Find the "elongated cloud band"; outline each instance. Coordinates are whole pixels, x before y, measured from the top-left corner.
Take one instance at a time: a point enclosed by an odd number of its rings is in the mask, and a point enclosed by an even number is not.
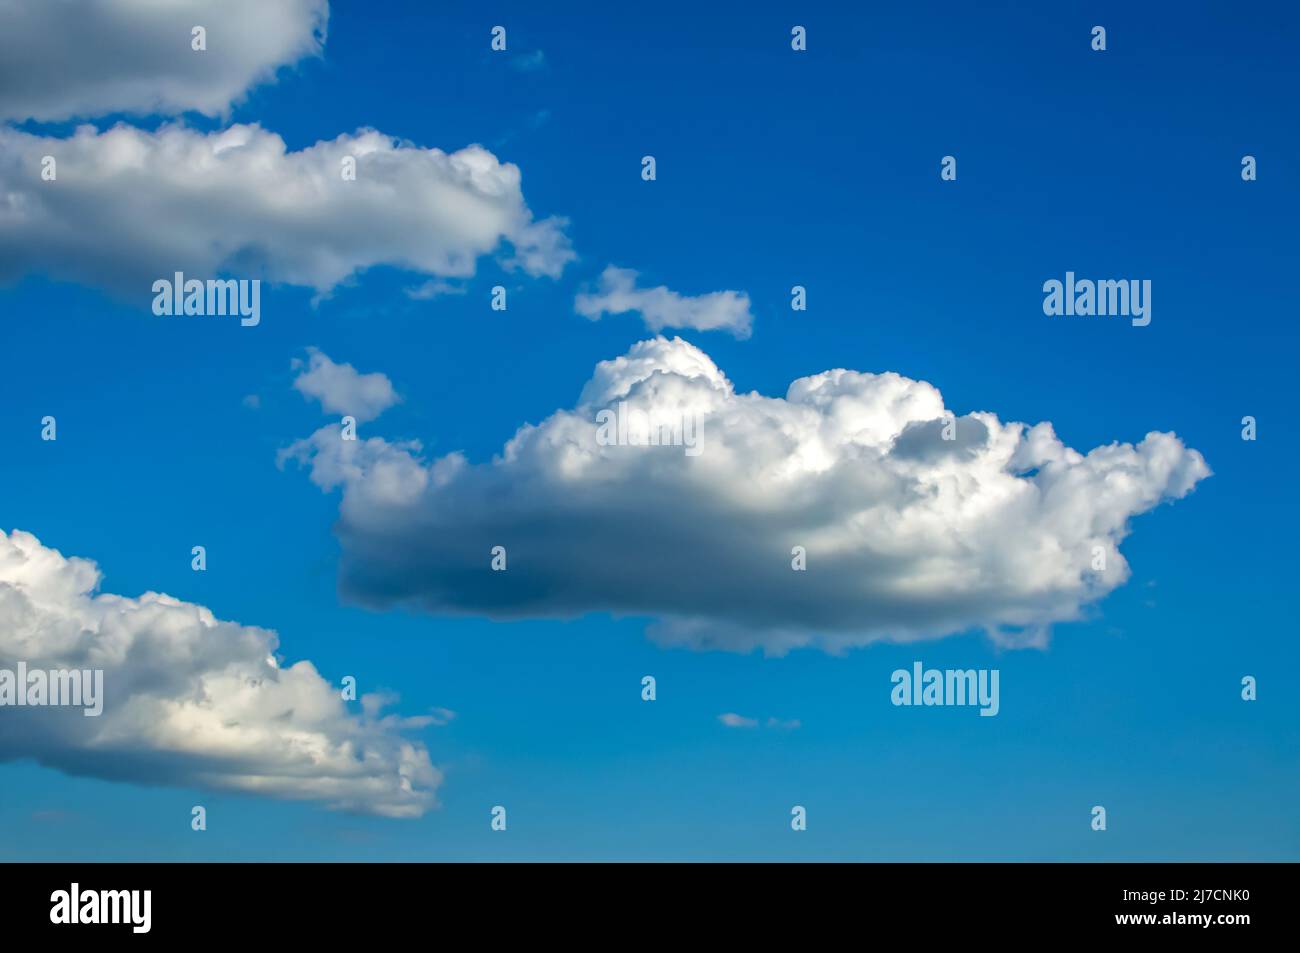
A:
[[[689,328],[699,330],[726,330],[739,340],[751,336],[753,319],[748,295],[734,291],[719,291],[696,296],[684,296],[664,286],[648,288],[637,286],[638,272],[609,265],[601,274],[598,285],[594,290],[579,293],[575,300],[575,311],[592,320],[599,320],[604,314],[639,313],[650,330],[655,332],[672,328]]]
[[[349,713],[338,689],[324,680],[308,660],[285,667],[275,658],[278,641],[273,631],[217,620],[209,609],[151,591],[137,598],[95,593],[101,576],[92,562],[60,555],[26,532],[0,533],[0,669],[15,672],[20,661],[30,670],[103,670],[102,714],[91,718],[75,707],[0,707],[0,761],[25,758],[74,774],[140,783],[185,786],[323,803],[333,808],[393,817],[418,817],[432,806],[441,778],[423,745],[403,738],[402,731],[446,720],[445,715],[404,718],[379,715],[385,697],[364,696],[362,714]]]
[[[105,286],[146,299],[151,282],[179,271],[204,279],[221,272],[309,287],[324,293],[370,266],[389,265],[435,276],[466,277],[475,274],[477,259],[510,245],[502,263],[534,275],[558,276],[574,257],[560,219],[535,220],[523,198],[520,169],[476,145],[450,153],[396,141],[374,130],[363,130],[293,152],[279,136],[256,125],[236,125],[208,135],[173,123],[152,133],[120,124],[101,133],[86,125],[66,140],[0,128],[0,282],[32,272]],[[54,160],[55,179],[42,178],[46,155]],[[355,180],[345,175],[349,160],[355,160]]]
[[[223,114],[255,84],[269,80],[280,67],[322,52],[329,12],[328,0],[165,0],[0,0],[0,119],[53,121],[122,113],[175,115],[191,110],[211,116]],[[194,27],[204,28],[203,50],[195,50]]]
[[[1062,444],[1049,424],[1003,423],[991,412],[952,418],[934,386],[897,375],[834,370],[793,381],[783,399],[739,393],[706,354],[683,340],[659,338],[638,343],[624,356],[599,364],[574,408],[522,427],[491,462],[475,464],[456,452],[426,462],[417,441],[392,442],[376,436],[345,442],[334,424],[287,448],[282,458],[304,462],[318,486],[343,489],[337,530],[343,549],[340,584],[346,596],[372,606],[411,605],[435,612],[479,614],[500,619],[606,612],[656,617],[654,636],[664,642],[776,653],[810,643],[832,651],[880,640],[915,640],[980,629],[1009,644],[1042,644],[1050,624],[1073,619],[1128,578],[1129,568],[1118,548],[1134,516],[1187,493],[1210,472],[1202,457],[1170,433],[1150,433],[1136,445],[1113,443],[1082,454]],[[495,545],[507,548],[507,570],[491,571],[489,553]]]

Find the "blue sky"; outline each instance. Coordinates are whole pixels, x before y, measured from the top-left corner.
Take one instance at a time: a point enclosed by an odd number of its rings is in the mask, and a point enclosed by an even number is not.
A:
[[[0,858],[26,860],[491,860],[495,859],[1296,860],[1300,847],[1295,640],[1290,605],[1297,455],[1290,395],[1297,353],[1295,324],[1297,12],[1280,3],[1234,12],[1200,4],[906,5],[905,11],[759,4],[496,6],[379,1],[331,4],[325,48],[254,88],[227,118],[185,115],[193,129],[257,122],[297,150],[363,127],[448,152],[476,143],[522,170],[522,192],[536,217],[561,216],[578,258],[557,279],[530,276],[483,255],[461,293],[414,301],[404,291],[430,277],[391,265],[365,269],[322,299],[291,283],[264,289],[261,325],[154,317],[146,287],[133,297],[31,271],[0,290],[5,372],[0,378],[0,526],[100,564],[106,593],[160,591],[277,633],[286,659],[310,659],[327,680],[395,691],[406,715],[445,706],[456,718],[415,732],[444,776],[437,808],[410,820],[328,810],[318,803],[72,775],[22,759],[0,763]],[[1136,516],[1121,549],[1133,576],[1075,621],[1056,625],[1046,648],[1006,649],[972,629],[933,641],[771,655],[664,647],[645,637],[648,616],[500,620],[397,608],[375,611],[339,597],[338,493],[322,493],[276,453],[322,425],[322,414],[291,386],[307,346],[392,381],[403,401],[362,430],[487,462],[520,427],[574,405],[593,368],[652,335],[635,314],[581,318],[573,297],[614,263],[685,295],[742,289],[752,301],[753,337],[679,329],[743,391],[781,397],[793,379],[840,367],[931,381],[957,414],[992,410],[1004,421],[1047,422],[1078,451],[1171,430],[1214,471],[1184,498]],[[1065,273],[1152,280],[1153,323],[1044,317],[1041,283]],[[1001,713],[891,706],[889,673],[912,664],[1001,670]],[[723,727],[722,712],[799,721],[795,729]],[[164,117],[108,113],[90,121],[156,128]],[[21,122],[20,130],[69,136],[74,122]],[[490,28],[508,27],[509,54],[489,51]],[[491,832],[488,811],[506,804],[510,830]],[[789,50],[792,24],[807,26],[808,52]],[[38,440],[44,415],[58,417],[58,442]],[[958,181],[939,180],[941,156],[957,156]],[[793,284],[808,287],[808,311],[789,310]],[[193,804],[208,807],[208,831],[189,830]],[[790,831],[793,804],[808,807],[808,831]],[[209,571],[190,571],[194,544],[207,546]],[[1108,830],[1089,830],[1089,809],[1106,805]],[[1240,700],[1242,676],[1258,677],[1258,701]],[[487,307],[496,284],[511,294],[507,312]],[[1107,51],[1089,49],[1093,24],[1107,27]],[[1255,155],[1259,180],[1242,182],[1239,162]],[[1258,440],[1241,440],[1242,416],[1258,418]],[[657,157],[657,181],[640,178],[644,154]],[[645,674],[658,681],[657,701],[640,700]]]

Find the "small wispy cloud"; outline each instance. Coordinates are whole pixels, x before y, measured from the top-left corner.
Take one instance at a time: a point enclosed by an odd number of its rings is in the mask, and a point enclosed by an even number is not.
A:
[[[731,728],[754,728],[758,726],[758,721],[732,712],[728,712],[718,716],[718,720],[724,725]]]
[[[549,122],[552,114],[549,109],[542,108],[535,111],[526,118],[521,125],[515,127],[496,139],[493,144],[498,148],[507,144],[515,139],[521,134],[538,130]]]
[[[726,727],[752,729],[760,726],[760,720],[731,712],[717,716],[719,721]],[[801,721],[797,719],[785,720],[774,717],[769,717],[762,723],[765,728],[786,731],[791,731],[801,727]]]
[[[520,72],[534,72],[544,69],[548,63],[543,50],[538,49],[509,57],[509,62],[512,68]]]
[[[667,328],[689,328],[703,331],[724,329],[739,339],[750,338],[753,320],[749,296],[742,292],[727,290],[692,296],[683,295],[664,286],[649,288],[637,286],[638,272],[610,265],[601,273],[596,290],[578,293],[574,303],[577,313],[594,321],[606,314],[619,314],[631,311],[639,313],[649,329],[657,332]]]
[[[436,707],[431,710],[432,724],[439,727],[446,725],[456,717],[457,713],[454,711],[444,707]]]
[[[382,373],[361,374],[350,364],[337,364],[317,348],[307,348],[308,360],[295,359],[292,366],[299,372],[293,383],[294,387],[307,398],[316,398],[327,412],[350,414],[360,421],[372,420],[385,410],[400,401],[389,379]]]
[[[454,284],[442,279],[432,279],[417,286],[405,288],[405,295],[412,300],[430,300],[443,295],[463,295],[467,293],[467,286]]]

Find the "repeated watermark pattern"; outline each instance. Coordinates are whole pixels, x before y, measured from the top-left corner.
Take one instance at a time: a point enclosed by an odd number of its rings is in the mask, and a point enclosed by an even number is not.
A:
[[[1206,425],[1161,405],[1139,420],[1097,415],[1097,433],[1073,434],[1036,414],[1075,398],[1041,390],[986,395],[959,377],[961,361],[930,359],[929,300],[894,300],[887,255],[859,275],[831,260],[819,233],[857,237],[815,185],[822,176],[843,192],[887,190],[794,123],[785,173],[810,194],[771,178],[772,258],[746,261],[748,221],[711,215],[744,207],[761,156],[702,141],[686,148],[655,122],[637,120],[584,159],[605,201],[629,204],[621,247],[590,247],[601,232],[562,204],[573,177],[534,172],[529,135],[571,140],[571,129],[604,118],[546,82],[582,70],[504,14],[446,34],[494,77],[537,92],[536,100],[453,143],[420,143],[420,126],[376,130],[349,103],[348,126],[304,142],[270,128],[252,91],[325,49],[330,3],[142,4],[103,0],[89,20],[104,52],[70,49],[86,27],[74,5],[13,0],[0,51],[15,80],[0,90],[0,277],[82,283],[119,297],[158,362],[197,363],[191,340],[217,338],[233,390],[212,432],[213,455],[259,452],[256,465],[336,495],[328,560],[339,600],[374,610],[373,622],[407,613],[535,625],[540,634],[643,621],[653,651],[690,649],[596,669],[554,650],[545,664],[618,680],[590,693],[598,722],[636,719],[647,737],[703,739],[763,758],[828,744],[843,720],[1005,738],[1042,703],[1042,682],[1019,659],[1052,649],[1052,629],[1092,621],[1101,602],[1127,584],[1155,611],[1156,583],[1138,575],[1133,520],[1189,496],[1211,475],[1210,450],[1260,454],[1278,428],[1238,380],[1221,384],[1235,402]],[[313,660],[288,658],[314,614],[279,613],[284,632],[218,618],[242,563],[232,524],[280,532],[250,516],[265,498],[297,533],[301,514],[252,483],[200,519],[163,497],[155,524],[183,520],[156,567],[160,587],[106,592],[97,563],[70,555],[23,528],[0,534],[0,764],[28,757],[54,770],[171,789],[164,826],[200,850],[225,836],[242,816],[208,795],[263,797],[403,823],[443,807],[438,732],[491,722],[485,704],[403,699],[389,684],[430,682],[351,630]],[[1101,259],[1047,222],[1041,254],[1007,279],[1008,320],[1039,357],[1067,335],[1139,352],[1175,329],[1189,334],[1187,283],[1166,276],[1166,257]],[[1017,184],[971,130],[943,128],[924,110],[913,143],[878,138],[929,214],[968,215],[972,196],[1013,192]],[[52,385],[22,399],[17,441],[66,474],[94,444],[96,419]],[[558,301],[584,380],[553,354],[476,391],[448,370],[486,340],[527,341]],[[760,49],[740,30],[727,45],[762,60],[777,86],[852,57],[790,11],[763,21]],[[455,818],[480,849],[534,848],[543,817],[532,798],[468,781]],[[153,928],[152,892],[71,885],[50,895],[51,925]],[[761,803],[763,837],[811,847],[838,823],[811,772]],[[1126,790],[1086,784],[1071,795],[1066,832],[1107,847],[1136,813]],[[1204,160],[1224,195],[1262,197],[1276,174],[1268,143],[1232,142]],[[803,652],[863,660],[867,704],[832,719]],[[1038,40],[1112,74],[1132,37],[1088,18]],[[1253,717],[1284,692],[1267,680],[1262,653],[1215,674],[1217,698]],[[395,325],[426,312],[473,326],[395,343],[361,322],[340,334],[344,314]],[[466,654],[439,645],[438,691],[469,693]],[[978,631],[946,668],[894,659]],[[159,425],[149,447],[181,457],[194,448]],[[698,202],[702,155],[742,170],[707,177],[709,201]],[[908,341],[881,331],[893,308],[918,325]],[[1153,277],[1161,278],[1162,321],[1142,335],[1108,330],[1153,325]],[[957,288],[963,277],[928,265],[920,281]],[[116,463],[152,480],[148,458],[126,454]],[[1000,353],[978,373],[1018,366],[1021,355]],[[472,415],[491,400],[495,437]],[[285,578],[308,577],[320,567],[306,557]],[[498,657],[503,681],[526,678]],[[663,50],[680,67],[695,52]],[[931,251],[946,255],[942,220]],[[388,368],[376,340],[399,352]]]

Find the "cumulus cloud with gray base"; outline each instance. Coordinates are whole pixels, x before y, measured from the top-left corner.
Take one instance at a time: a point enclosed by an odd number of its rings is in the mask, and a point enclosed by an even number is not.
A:
[[[98,717],[86,717],[79,707],[6,707],[0,715],[0,762],[26,758],[70,774],[137,783],[179,786],[321,803],[335,809],[399,818],[418,817],[433,807],[442,776],[423,745],[404,736],[404,732],[448,720],[443,712],[408,718],[380,714],[390,695],[364,695],[360,714],[349,711],[338,688],[325,680],[308,660],[285,665],[277,658],[278,639],[272,631],[217,619],[208,608],[151,591],[135,598],[97,592],[102,575],[92,561],[65,557],[27,532],[0,533],[0,668],[14,671],[21,660],[30,670],[103,670],[103,711]]]
[[[535,219],[523,198],[520,169],[476,145],[451,152],[421,148],[368,129],[291,152],[281,137],[256,125],[236,125],[209,134],[171,123],[151,132],[120,124],[102,132],[85,125],[65,140],[0,127],[0,281],[12,281],[29,272],[102,286],[151,300],[150,283],[178,272],[207,279],[220,273],[309,287],[322,294],[370,267],[387,265],[438,277],[472,277],[479,257],[501,252],[503,266],[556,278],[574,257],[561,218]],[[42,158],[49,154],[57,161],[57,181],[41,180]],[[342,162],[348,155],[356,159],[356,181],[343,179]]]
[[[225,115],[251,87],[273,79],[278,69],[308,57],[321,55],[330,11],[327,0],[111,0],[0,0],[0,119],[58,121],[119,113],[177,115],[191,110],[208,116]],[[192,29],[198,25],[206,30],[206,50],[192,49]]]
[[[574,406],[519,429],[492,460],[475,463],[457,451],[427,460],[418,440],[393,441],[377,435],[344,442],[335,423],[284,449],[280,461],[297,460],[321,489],[342,491],[337,534],[342,546],[340,587],[346,597],[372,607],[400,606],[501,619],[577,616],[595,612],[652,617],[651,636],[663,643],[779,654],[800,645],[834,652],[880,640],[912,641],[980,629],[1004,645],[1042,645],[1052,624],[1076,619],[1131,575],[1120,548],[1135,516],[1188,494],[1210,471],[1201,455],[1170,433],[1152,432],[1135,444],[1114,442],[1081,454],[1058,439],[1050,423],[1003,422],[991,411],[952,416],[935,386],[899,375],[836,369],[793,381],[783,398],[738,392],[705,352],[681,339],[657,337],[597,366]],[[698,421],[700,454],[688,456],[680,446],[612,445],[599,439],[598,414],[620,406],[646,426],[670,425],[691,414]],[[490,550],[507,547],[507,571],[491,571]],[[806,549],[806,571],[792,570],[792,548]]]
[[[237,124],[205,134],[178,121],[150,131],[121,123],[102,131],[85,124],[66,139],[0,126],[0,282],[13,282],[30,273],[101,286],[128,297],[177,272],[202,280],[226,274],[312,288],[319,298],[370,267],[386,265],[441,279],[473,276],[479,257],[499,253],[503,267],[556,278],[574,257],[562,218],[536,219],[523,200],[520,169],[474,144],[450,153],[398,140],[368,128],[291,152],[280,136],[257,125]],[[0,0],[0,120],[62,120],[134,113],[173,116],[192,111],[224,118],[250,87],[274,78],[278,68],[322,51],[329,12],[327,0],[167,0]],[[191,29],[206,29],[207,50],[191,49]],[[44,178],[46,156],[54,160],[54,178]],[[342,174],[346,159],[355,161],[355,177]]]

